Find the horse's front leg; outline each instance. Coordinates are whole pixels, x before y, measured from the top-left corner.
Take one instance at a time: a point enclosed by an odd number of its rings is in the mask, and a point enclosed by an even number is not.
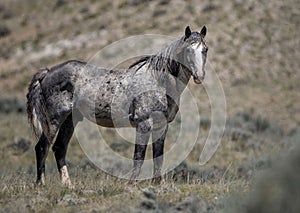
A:
[[[162,166],[163,162],[164,147],[164,143],[166,135],[168,129],[168,125],[167,125],[160,128],[156,130],[153,130],[152,136],[153,144],[152,143],[153,151],[153,161],[154,165],[153,172],[153,177],[152,182],[158,184],[160,183],[162,178],[161,171]]]
[[[133,169],[132,174],[130,179],[130,183],[132,183],[136,180],[140,173],[142,165],[144,161],[147,145],[150,135],[153,126],[152,119],[148,119],[138,123],[136,129],[136,137],[134,154],[133,161]]]

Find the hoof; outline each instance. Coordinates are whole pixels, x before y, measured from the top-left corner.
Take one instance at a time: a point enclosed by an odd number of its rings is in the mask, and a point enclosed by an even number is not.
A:
[[[137,185],[137,180],[133,179],[130,179],[128,183],[130,185]]]
[[[45,176],[43,173],[40,178],[37,179],[35,185],[38,186],[45,186],[46,185],[45,182]]]
[[[161,183],[162,179],[162,178],[163,177],[160,176],[152,178],[152,182],[153,184],[157,184],[157,185]]]
[[[41,181],[36,180],[38,181],[35,182],[35,186],[40,187],[40,186],[43,187],[45,186],[45,183]]]
[[[60,169],[61,178],[61,182],[63,186],[69,188],[69,189],[73,189],[75,188],[73,184],[72,184],[70,179],[69,176],[68,171],[66,165],[64,166]]]

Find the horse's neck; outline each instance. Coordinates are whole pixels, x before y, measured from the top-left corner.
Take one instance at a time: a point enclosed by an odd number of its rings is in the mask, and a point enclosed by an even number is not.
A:
[[[181,54],[177,53],[180,45],[180,40],[173,42],[170,46],[162,50],[158,55],[153,58],[154,60],[151,62],[153,66],[155,71],[158,71],[158,73],[163,75],[156,75],[159,76],[156,80],[164,82],[165,86],[168,92],[172,91],[179,99],[179,97],[186,87],[188,83],[191,76],[190,72],[188,71],[186,67],[182,65],[183,60]],[[163,76],[167,76],[165,75],[169,76],[166,78],[160,78]],[[166,72],[161,72],[163,70]]]
[[[169,73],[165,79],[164,84],[166,89],[167,95],[171,97],[176,103],[177,104],[179,104],[180,98],[180,97],[182,93],[186,87],[188,83],[190,76],[181,66],[177,76],[172,75]]]
[[[168,90],[172,90],[176,91],[177,96],[180,96],[186,87],[188,83],[191,76],[191,75],[187,68],[181,64],[181,60],[176,58],[173,58],[174,61],[170,60],[168,66],[166,66],[169,70],[166,72],[169,77],[168,77],[166,82],[165,82],[168,89]],[[172,65],[170,64],[173,63]]]
[[[176,74],[176,82],[177,92],[178,92],[180,96],[182,92],[183,92],[187,85],[191,76],[191,74],[187,67],[185,66],[184,65],[183,53],[181,52],[177,53],[178,51],[178,47],[176,47],[171,51],[174,55],[171,54],[171,58],[175,61],[176,65],[175,68],[176,66],[177,71],[175,72]],[[176,41],[176,45],[179,45],[177,44],[181,42],[180,41]]]
[[[182,66],[180,66],[180,67],[177,78],[176,79],[177,90],[180,95],[183,92],[187,85],[189,81],[191,75],[190,74],[186,68]]]

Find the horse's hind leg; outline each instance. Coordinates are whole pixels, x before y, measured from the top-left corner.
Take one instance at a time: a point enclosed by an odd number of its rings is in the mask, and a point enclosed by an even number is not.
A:
[[[152,136],[153,144],[152,142],[153,152],[153,164],[154,162],[153,177],[152,182],[158,184],[160,183],[162,178],[161,175],[161,170],[163,162],[164,147],[164,143],[166,135],[168,129],[168,125],[156,130],[153,130]]]
[[[74,130],[74,125],[72,119],[72,114],[70,114],[67,118],[62,124],[61,126],[55,142],[52,148],[55,156],[57,165],[61,178],[62,184],[70,188],[74,188],[70,180],[67,168],[65,159],[69,142],[73,134]]]
[[[37,178],[36,183],[39,185],[45,185],[45,161],[47,157],[49,149],[49,144],[48,140],[44,134],[43,132],[38,142],[35,147],[36,156],[37,170]]]
[[[50,130],[47,135],[44,133],[43,132],[38,142],[35,147],[36,154],[37,174],[37,182],[36,180],[37,185],[45,185],[45,162],[48,154],[49,148],[49,147],[55,136],[58,128],[58,125],[51,124],[49,127]]]

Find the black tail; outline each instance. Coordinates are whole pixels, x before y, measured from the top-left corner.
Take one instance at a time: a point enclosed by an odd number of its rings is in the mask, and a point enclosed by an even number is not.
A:
[[[33,78],[29,86],[27,96],[27,108],[28,120],[33,130],[34,134],[38,139],[44,131],[46,137],[49,130],[49,126],[47,116],[47,109],[46,105],[41,86],[41,82],[44,78],[49,70],[49,69],[46,68],[41,70],[33,76]]]

